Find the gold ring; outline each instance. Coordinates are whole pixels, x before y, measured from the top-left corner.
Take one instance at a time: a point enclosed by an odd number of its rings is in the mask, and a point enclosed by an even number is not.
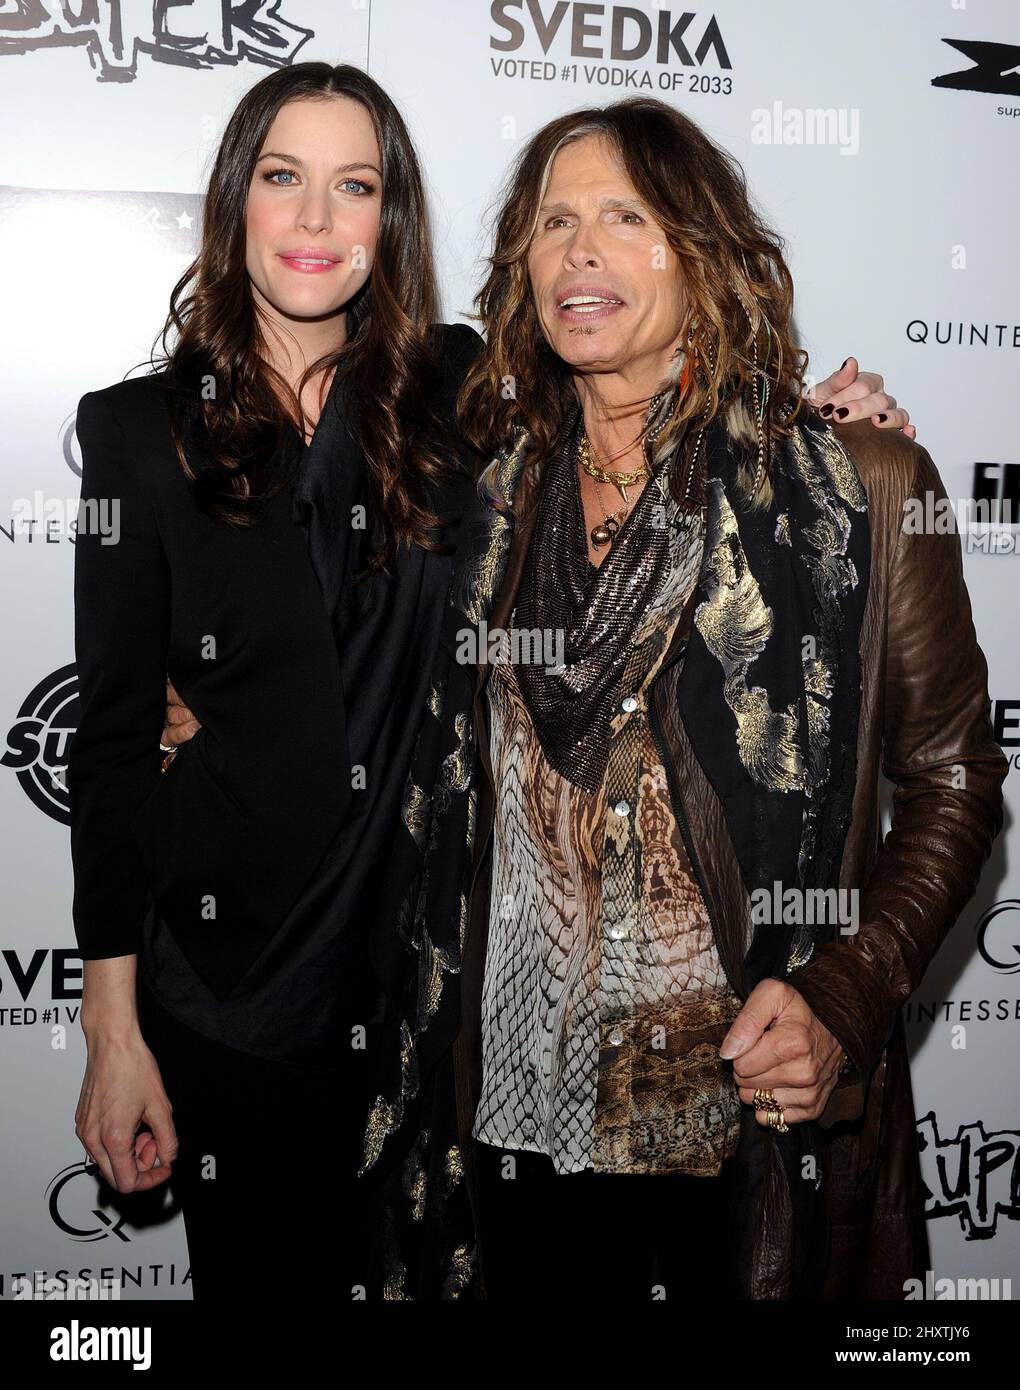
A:
[[[786,1123],[782,1107],[776,1106],[775,1108],[771,1108],[766,1111],[766,1125],[781,1133],[785,1133],[789,1131],[789,1127]]]
[[[776,1102],[775,1097],[772,1091],[758,1087],[754,1093],[753,1103],[756,1110],[767,1110],[776,1106]]]

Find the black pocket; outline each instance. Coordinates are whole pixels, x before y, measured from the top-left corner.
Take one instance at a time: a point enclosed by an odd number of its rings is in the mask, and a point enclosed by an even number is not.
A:
[[[203,725],[197,732],[192,741],[197,745],[196,751],[207,775],[210,786],[233,810],[242,821],[248,822],[250,817],[224,778],[222,751],[221,745],[208,734]]]
[[[134,832],[157,901],[177,885],[209,883],[209,892],[222,885],[224,873],[238,867],[238,858],[247,841],[251,818],[225,781],[216,764],[222,762],[215,742],[203,726],[176,754],[153,791],[136,813]]]

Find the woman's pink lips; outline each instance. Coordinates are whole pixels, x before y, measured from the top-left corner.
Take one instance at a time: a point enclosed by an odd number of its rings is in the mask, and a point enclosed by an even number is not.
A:
[[[311,263],[306,259],[286,257],[282,255],[278,257],[285,264],[301,273],[310,274],[327,272],[337,267],[341,263],[338,261],[332,261],[325,263]]]

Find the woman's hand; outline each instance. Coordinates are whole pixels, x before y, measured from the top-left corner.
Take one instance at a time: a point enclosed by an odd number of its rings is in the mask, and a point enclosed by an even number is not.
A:
[[[146,1044],[139,1027],[130,1031],[93,1031],[88,1037],[88,1059],[75,1118],[75,1133],[109,1185],[124,1194],[149,1189],[168,1179],[179,1147],[170,1106],[155,1059]],[[136,1134],[141,1122],[147,1124],[152,1132]],[[158,1155],[160,1167],[152,1167]]]
[[[161,737],[161,744],[175,749],[181,744],[191,739],[202,725],[192,712],[182,701],[169,678],[166,684],[167,703],[164,726]]]
[[[908,412],[896,406],[896,399],[885,393],[883,377],[877,373],[859,372],[857,360],[851,357],[847,359],[843,366],[820,383],[807,399],[820,409],[819,413],[825,418],[844,423],[869,417],[877,428],[900,430],[911,439],[916,439],[916,427],[910,424]]]
[[[734,1077],[742,1102],[753,1104],[755,1089],[771,1090],[787,1124],[816,1119],[822,1114],[838,1078],[843,1046],[815,1016],[805,1000],[791,985],[771,977],[755,986],[719,1048],[721,1057],[734,1059]],[[758,1124],[766,1125],[765,1110],[756,1110]]]

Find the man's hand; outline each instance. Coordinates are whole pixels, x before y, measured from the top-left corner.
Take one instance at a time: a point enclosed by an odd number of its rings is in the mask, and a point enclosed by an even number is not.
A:
[[[877,373],[859,372],[857,360],[850,356],[839,370],[817,385],[815,392],[807,397],[823,417],[842,423],[868,418],[879,428],[900,430],[911,439],[916,439],[916,427],[909,423],[908,411],[897,407],[895,399],[884,392],[884,378]]]
[[[780,979],[769,978],[755,986],[719,1048],[722,1059],[734,1059],[734,1077],[742,1101],[751,1105],[757,1088],[771,1090],[788,1124],[816,1119],[822,1114],[838,1078],[842,1045],[815,1016],[805,1000],[793,987]],[[766,1125],[765,1111],[755,1111],[759,1125]]]
[[[161,744],[174,748],[191,739],[202,725],[194,716],[192,711],[183,703],[177,691],[168,678],[166,686],[167,705],[164,726],[161,737]]]

